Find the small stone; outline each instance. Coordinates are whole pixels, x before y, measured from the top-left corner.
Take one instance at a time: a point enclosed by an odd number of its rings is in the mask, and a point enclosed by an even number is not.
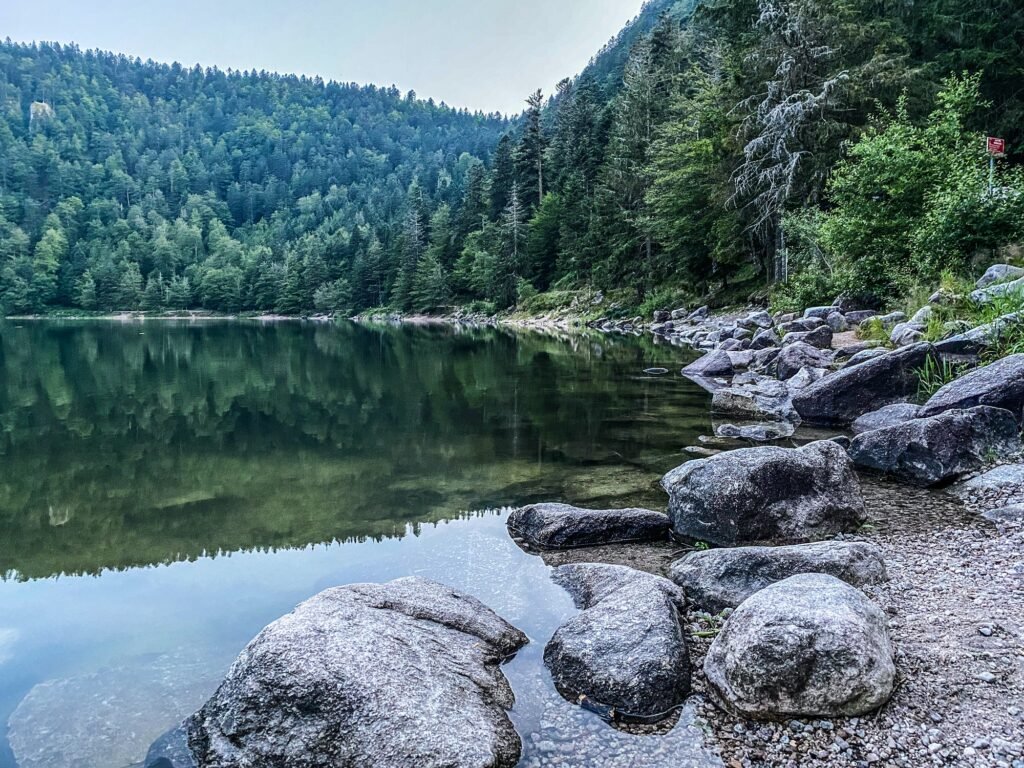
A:
[[[990,626],[981,626],[978,631],[982,636],[989,637],[993,636],[993,628]]]
[[[994,683],[997,678],[992,672],[985,671],[975,675],[975,678],[983,682],[988,683]]]

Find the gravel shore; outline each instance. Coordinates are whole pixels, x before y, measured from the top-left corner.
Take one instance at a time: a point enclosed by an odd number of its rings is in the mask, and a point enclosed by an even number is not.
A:
[[[887,613],[896,649],[900,681],[894,697],[881,711],[862,718],[761,723],[730,716],[710,703],[700,666],[720,619],[695,612],[688,614],[694,670],[694,725],[706,733],[705,749],[719,753],[724,764],[733,768],[868,766],[977,766],[981,768],[1024,768],[1024,527],[1011,525],[998,529],[948,492],[916,489],[863,477],[870,522],[854,539],[872,542],[884,549],[890,578],[883,584],[864,589]],[[617,562],[664,574],[674,551],[631,544],[628,548],[607,547],[546,556],[551,564],[569,561]]]

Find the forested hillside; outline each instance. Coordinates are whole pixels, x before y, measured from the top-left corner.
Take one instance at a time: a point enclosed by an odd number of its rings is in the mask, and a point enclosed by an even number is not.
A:
[[[1017,245],[1024,235],[1024,183],[1014,155],[1024,134],[1024,7],[1014,0],[925,0],[912,4],[858,0],[654,0],[578,77],[561,82],[556,95],[533,94],[517,121],[458,112],[388,90],[272,75],[170,67],[65,47],[0,46],[0,265],[0,297],[7,312],[41,311],[62,305],[98,310],[207,308],[225,311],[355,311],[378,306],[426,312],[461,303],[488,310],[544,304],[537,292],[569,297],[583,287],[613,292],[623,308],[649,308],[711,293],[726,296],[771,290],[776,303],[813,301],[843,291],[880,303],[944,272],[964,271],[972,259]],[[984,134],[1005,137],[1012,152],[990,181]]]

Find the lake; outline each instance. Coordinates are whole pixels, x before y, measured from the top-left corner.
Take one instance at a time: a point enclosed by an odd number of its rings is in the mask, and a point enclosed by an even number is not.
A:
[[[550,499],[586,506],[666,506],[659,477],[686,458],[681,450],[712,430],[707,394],[675,373],[694,354],[647,339],[517,334],[501,330],[218,321],[50,321],[0,325],[0,724],[0,767],[124,768],[140,763],[150,742],[205,701],[237,653],[262,627],[326,587],[419,574],[473,593],[531,636],[531,644],[504,668],[518,696],[513,718],[524,739],[523,766],[555,763],[567,754],[586,755],[586,765],[713,765],[685,712],[670,734],[657,736],[621,733],[555,694],[540,657],[551,632],[576,611],[541,559],[522,552],[504,532],[507,507]],[[655,365],[674,372],[661,378],[642,373]]]

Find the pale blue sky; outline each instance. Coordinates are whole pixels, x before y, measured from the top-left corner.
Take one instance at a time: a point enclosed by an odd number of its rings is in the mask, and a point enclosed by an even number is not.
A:
[[[540,86],[548,93],[560,78],[578,73],[597,50],[641,9],[641,0],[335,0],[87,0],[0,0],[0,36],[20,41],[76,42],[84,48],[101,48],[161,61],[317,75],[343,81],[396,86],[453,105],[493,111],[518,112],[526,95]]]

